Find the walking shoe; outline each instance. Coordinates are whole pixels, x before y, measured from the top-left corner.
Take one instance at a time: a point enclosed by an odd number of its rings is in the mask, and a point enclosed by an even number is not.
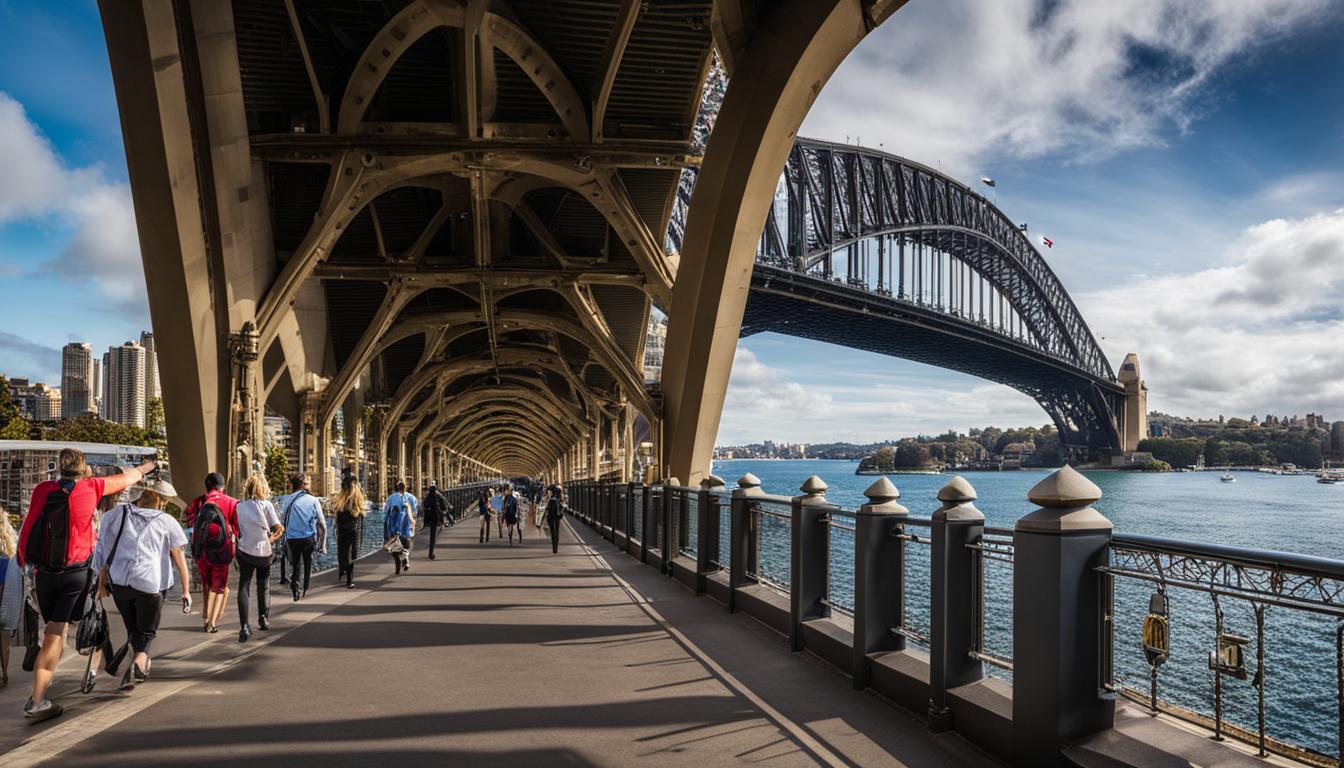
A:
[[[298,602],[301,598],[300,594],[298,590],[294,590],[292,593],[293,598],[293,602]]]
[[[63,711],[62,706],[49,700],[45,700],[39,704],[34,705],[30,698],[28,702],[25,706],[25,717],[36,722],[44,721],[59,716]]]
[[[137,685],[144,682],[148,679],[148,665],[144,670],[137,664],[133,663],[130,671],[133,683]]]
[[[347,582],[346,587],[347,589],[351,589],[355,588],[355,584],[352,580],[351,582]]]
[[[428,556],[429,561],[430,560],[434,560],[436,559],[436,555],[435,554],[431,552]]]
[[[259,617],[258,624],[259,629],[264,631],[269,629],[268,617],[264,615]]]
[[[240,630],[239,637],[239,643],[246,642],[250,639],[252,633],[250,626],[245,624]]]

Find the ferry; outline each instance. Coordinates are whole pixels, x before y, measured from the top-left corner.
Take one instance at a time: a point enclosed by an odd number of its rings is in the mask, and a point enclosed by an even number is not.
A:
[[[1344,475],[1339,472],[1325,472],[1323,471],[1317,475],[1317,482],[1324,484],[1335,484],[1344,482]]]
[[[1221,482],[1235,482],[1236,478],[1229,473],[1223,473],[1220,478]]]

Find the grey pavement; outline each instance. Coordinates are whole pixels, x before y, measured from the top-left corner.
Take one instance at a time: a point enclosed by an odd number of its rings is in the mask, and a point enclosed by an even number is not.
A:
[[[48,724],[28,725],[18,715],[28,676],[19,674],[0,695],[0,749],[5,767],[53,762],[66,766],[162,765],[207,762],[217,765],[294,766],[311,757],[325,765],[498,765],[575,766],[764,764],[953,766],[993,764],[955,735],[930,736],[922,722],[867,693],[852,692],[848,679],[811,656],[789,653],[784,638],[743,615],[732,614],[616,550],[589,530],[566,527],[558,556],[534,531],[522,546],[477,542],[475,519],[444,532],[437,561],[428,561],[424,537],[418,540],[411,572],[395,577],[385,556],[363,560],[359,589],[317,588],[300,604],[278,601],[272,630],[258,643],[238,644],[232,607],[219,635],[203,635],[192,616],[170,618],[150,680],[130,695],[117,694],[105,675],[92,697],[69,691],[78,681],[72,671],[60,685],[67,714]]]

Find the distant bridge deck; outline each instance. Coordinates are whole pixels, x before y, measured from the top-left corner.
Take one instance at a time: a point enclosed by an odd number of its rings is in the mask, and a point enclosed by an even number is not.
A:
[[[476,543],[477,520],[471,519],[446,532],[436,561],[427,561],[425,536],[418,539],[411,572],[393,579],[387,558],[377,555],[357,565],[358,590],[333,589],[334,574],[325,574],[305,602],[295,605],[281,589],[274,600],[272,629],[240,646],[233,604],[218,635],[201,635],[197,618],[166,610],[150,681],[127,697],[113,692],[117,681],[103,675],[91,697],[75,690],[84,659],[68,651],[54,690],[68,712],[50,723],[29,726],[18,715],[30,678],[19,670],[22,648],[11,662],[11,683],[0,695],[0,750],[7,768],[48,760],[68,766],[200,763],[293,766],[301,757],[321,757],[323,765],[525,765],[552,766],[653,764],[709,766],[722,764],[959,766],[992,764],[956,735],[930,736],[924,725],[871,695],[853,693],[848,682],[813,657],[790,654],[784,639],[744,615],[728,616],[718,602],[695,597],[676,582],[632,560],[587,530],[565,530],[559,556],[533,531],[523,547]]]

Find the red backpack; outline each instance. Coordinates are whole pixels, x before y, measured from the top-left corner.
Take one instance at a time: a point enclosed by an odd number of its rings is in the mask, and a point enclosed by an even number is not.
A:
[[[193,557],[198,561],[202,561],[217,565],[229,565],[235,556],[235,545],[225,517],[219,506],[211,501],[205,501],[198,510],[193,523],[192,550]],[[216,526],[217,534],[212,536],[209,531],[212,525]]]

